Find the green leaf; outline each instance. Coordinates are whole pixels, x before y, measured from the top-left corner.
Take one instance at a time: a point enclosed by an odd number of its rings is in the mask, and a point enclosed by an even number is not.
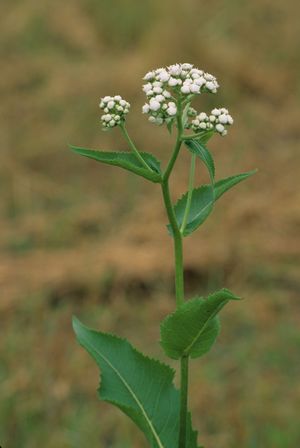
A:
[[[251,176],[256,173],[257,173],[257,170],[254,170],[247,172],[236,175],[223,179],[219,181],[215,184],[215,199],[219,199],[223,194],[237,184]]]
[[[214,202],[214,198],[213,191],[210,185],[205,185],[193,190],[191,203],[187,220],[185,228],[182,236],[188,236],[198,228],[207,218],[211,212],[213,208]],[[174,210],[178,225],[179,228],[181,228],[184,217],[186,206],[187,201],[188,193],[185,193],[177,202],[174,207]],[[172,226],[168,225],[169,232],[171,233],[171,227]]]
[[[213,210],[214,202],[218,199],[227,191],[240,182],[246,179],[257,172],[257,170],[253,170],[248,172],[229,177],[218,181],[214,185],[214,196],[212,193],[210,185],[204,185],[193,190],[190,212],[189,213],[185,230],[183,234],[184,236],[188,236],[198,228],[207,218],[212,211]],[[175,214],[179,228],[181,227],[187,202],[188,193],[185,193],[177,202],[174,207]],[[168,227],[169,233],[172,234],[172,230],[169,224]]]
[[[145,178],[153,182],[157,183],[161,182],[161,174],[160,163],[151,153],[141,152],[140,154],[152,170],[152,172],[144,167],[135,154],[130,152],[112,152],[102,151],[91,149],[77,147],[70,145],[71,150],[78,154],[95,160],[106,164],[113,165],[120,167],[132,172]]]
[[[174,123],[174,119],[172,118],[170,119],[168,119],[166,120],[167,128],[170,134],[172,134],[172,131]]]
[[[165,318],[161,325],[161,344],[167,356],[173,359],[178,359],[184,356],[190,356],[194,358],[202,356],[209,351],[216,339],[220,329],[219,321],[216,316],[223,307],[227,304],[229,300],[238,300],[239,298],[235,296],[227,289],[223,289],[212,294],[206,298],[196,298],[186,302]]]
[[[211,154],[202,141],[193,139],[194,140],[187,140],[186,139],[185,144],[191,152],[195,154],[201,159],[208,169],[212,185],[214,184],[215,172],[214,160]]]
[[[215,133],[215,131],[214,130],[210,130],[208,131],[204,131],[203,135],[201,136],[197,139],[195,140],[198,140],[204,144],[206,144]]]
[[[101,399],[116,406],[129,416],[144,433],[152,448],[173,448],[177,446],[179,434],[179,412],[180,402],[179,393],[173,386],[174,372],[170,367],[155,360],[147,357],[140,353],[125,340],[112,335],[99,332],[90,329],[81,324],[78,319],[73,318],[73,327],[79,342],[91,355],[101,369],[101,382],[99,393]],[[188,416],[187,448],[197,448],[197,434],[192,428],[190,414]]]

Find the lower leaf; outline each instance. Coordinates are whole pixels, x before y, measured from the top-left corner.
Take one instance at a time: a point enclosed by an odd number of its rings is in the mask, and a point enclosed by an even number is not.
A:
[[[99,332],[90,329],[81,324],[78,319],[73,318],[73,327],[79,342],[91,355],[101,369],[101,384],[99,390],[100,398],[115,405],[134,421],[138,427],[142,430],[150,444],[151,448],[174,448],[178,445],[179,429],[179,409],[180,405],[179,394],[173,384],[174,372],[170,367],[140,353],[125,340],[112,335]],[[197,434],[192,428],[190,415],[188,415],[187,448],[197,448]]]

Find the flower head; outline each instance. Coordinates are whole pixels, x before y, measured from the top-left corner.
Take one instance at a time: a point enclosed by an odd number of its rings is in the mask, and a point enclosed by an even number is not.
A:
[[[145,83],[143,89],[149,102],[144,105],[143,109],[143,113],[150,114],[149,120],[154,123],[160,124],[172,121],[177,113],[177,108],[176,103],[178,98],[184,99],[187,97],[192,98],[193,95],[205,92],[216,93],[219,86],[217,81],[214,76],[199,69],[193,67],[193,65],[188,63],[176,64],[150,71],[144,77]]]
[[[105,112],[101,117],[102,126],[105,128],[112,128],[119,125],[125,121],[125,117],[128,112],[130,108],[130,104],[126,101],[119,95],[111,97],[112,96],[106,96],[100,100],[99,107]]]
[[[202,112],[193,119],[191,123],[191,128],[196,132],[213,130],[220,134],[220,135],[225,136],[227,132],[226,126],[233,125],[233,119],[226,108],[216,108],[211,111],[210,115],[208,115],[204,112]]]

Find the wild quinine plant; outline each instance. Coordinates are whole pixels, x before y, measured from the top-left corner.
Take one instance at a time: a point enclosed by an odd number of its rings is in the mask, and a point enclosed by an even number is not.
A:
[[[191,105],[196,96],[205,93],[216,93],[220,85],[214,76],[196,68],[192,64],[184,63],[154,70],[145,75],[143,89],[148,99],[142,110],[148,116],[151,123],[166,126],[170,133],[176,128],[176,141],[166,168],[162,169],[160,163],[154,155],[139,150],[130,137],[125,126],[126,117],[130,109],[130,104],[120,96],[106,96],[100,100],[100,107],[104,112],[101,118],[102,125],[105,130],[119,127],[131,151],[121,152],[102,151],[70,146],[74,152],[106,164],[118,166],[134,173],[154,183],[160,184],[164,203],[169,222],[167,228],[174,245],[176,300],[176,309],[161,322],[161,346],[167,356],[180,362],[180,390],[173,385],[175,371],[168,366],[139,352],[126,340],[119,337],[90,329],[74,318],[73,325],[78,341],[93,356],[101,371],[100,398],[115,405],[131,418],[144,433],[151,448],[203,448],[198,445],[196,432],[192,427],[188,404],[189,359],[203,356],[211,349],[220,330],[218,314],[227,302],[240,299],[226,288],[215,292],[206,297],[197,297],[186,300],[184,292],[183,253],[183,238],[190,236],[210,215],[217,200],[232,187],[251,176],[256,171],[251,171],[216,180],[214,160],[206,144],[216,134],[225,136],[229,127],[234,123],[226,108],[215,108],[209,113],[196,111]],[[181,149],[190,151],[191,161],[188,190],[176,203],[172,203],[169,185],[169,180]],[[198,158],[208,171],[210,183],[194,188],[195,167]]]

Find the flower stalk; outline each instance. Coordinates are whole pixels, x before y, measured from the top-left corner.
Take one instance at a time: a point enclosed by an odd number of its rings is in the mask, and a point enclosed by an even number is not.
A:
[[[145,168],[151,172],[153,172],[153,170],[151,168],[143,158],[142,156],[136,147],[134,143],[130,137],[125,126],[125,123],[121,123],[120,126],[120,128],[130,148],[137,158]]]

